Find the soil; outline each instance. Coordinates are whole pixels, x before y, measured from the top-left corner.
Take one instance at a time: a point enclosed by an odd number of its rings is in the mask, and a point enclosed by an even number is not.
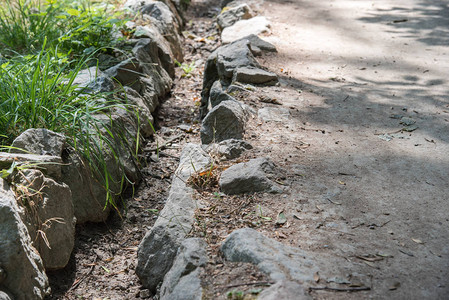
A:
[[[305,250],[320,268],[313,282],[303,283],[314,299],[443,299],[449,295],[449,204],[448,200],[449,180],[449,98],[447,49],[449,32],[447,21],[449,14],[447,5],[436,0],[360,1],[266,0],[257,10],[272,22],[271,33],[263,37],[277,46],[278,52],[258,57],[259,63],[280,76],[280,86],[259,87],[240,98],[256,111],[263,107],[287,109],[288,113],[275,116],[273,121],[261,121],[256,114],[248,122],[245,139],[255,147],[237,160],[215,163],[219,168],[256,157],[269,157],[283,170],[278,181],[287,190],[281,195],[261,194],[226,197],[212,184],[194,195],[208,205],[196,213],[197,221],[190,236],[203,236],[209,245],[210,262],[202,273],[207,299],[237,298],[244,293],[249,300],[271,282],[253,266],[246,264],[231,264],[222,259],[218,250],[220,244],[232,230],[249,226],[280,242]],[[122,210],[122,219],[117,212],[104,224],[88,224],[78,227],[74,253],[67,269],[49,274],[53,291],[52,299],[133,299],[145,294],[135,273],[137,245],[154,222],[167,197],[171,175],[177,167],[180,151],[186,142],[199,142],[198,106],[202,84],[202,72],[205,59],[219,45],[218,34],[212,17],[219,12],[217,1],[194,1],[187,14],[188,24],[185,30],[193,35],[185,37],[185,63],[195,62],[199,67],[187,75],[178,67],[173,94],[163,104],[158,114],[157,135],[144,147],[150,150],[171,141],[159,151],[144,151],[143,156],[148,165],[142,170],[144,180]],[[288,221],[282,225],[276,222],[281,211]],[[354,292],[340,292],[321,288],[335,288]]]

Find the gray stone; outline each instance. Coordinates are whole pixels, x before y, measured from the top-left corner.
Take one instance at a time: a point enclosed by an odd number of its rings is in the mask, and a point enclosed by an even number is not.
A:
[[[22,214],[22,220],[26,225],[34,246],[39,252],[46,270],[54,270],[64,268],[67,264],[70,258],[74,245],[76,219],[74,213],[70,188],[64,183],[60,184],[49,178],[47,178],[38,170],[29,169],[23,171],[15,176],[14,181],[16,185],[22,190],[27,190],[35,196],[20,198],[25,209]],[[40,191],[37,195],[34,191]]]
[[[249,41],[252,51],[255,56],[254,52],[277,52],[277,50],[275,46],[268,42],[262,39],[256,35],[252,34],[241,38]]]
[[[281,122],[286,121],[288,120],[290,116],[290,112],[287,108],[271,107],[266,107],[258,110],[258,118],[266,122],[272,121],[277,122]]]
[[[176,21],[174,16],[167,5],[160,1],[154,1],[156,2],[149,3],[140,8],[140,12],[143,16],[144,20],[146,19],[154,26],[158,29],[161,34],[167,41],[174,56],[178,61],[183,62],[183,53],[181,43],[179,37],[180,32],[180,28]]]
[[[191,144],[187,144],[183,149],[181,154],[180,163],[174,175],[168,198],[164,207],[151,230],[147,232],[138,249],[138,261],[136,272],[140,279],[144,287],[150,289],[154,294],[157,287],[171,267],[175,259],[177,253],[177,249],[190,231],[194,220],[194,212],[199,207],[193,198],[193,190],[186,183],[188,179],[195,171],[199,171],[210,165],[210,160],[208,155],[203,151],[199,145]]]
[[[0,222],[1,226],[0,235],[0,265],[7,275],[2,284],[2,289],[8,290],[15,299],[42,299],[50,293],[48,279],[44,271],[42,261],[32,243],[26,227],[22,221],[19,213],[22,209],[18,205],[15,198],[6,181],[0,178]]]
[[[241,67],[251,67],[260,68],[259,64],[254,57],[250,49],[250,45],[248,40],[241,40],[224,46],[220,47],[209,56],[206,62],[205,66],[203,82],[202,97],[201,101],[200,114],[201,120],[205,117],[208,111],[210,91],[214,83],[219,79],[223,85],[228,85],[231,83],[234,72],[235,69]]]
[[[219,156],[220,157],[224,157],[227,159],[233,159],[237,158],[245,151],[253,148],[252,145],[247,142],[242,140],[233,139],[229,139],[223,141],[218,144],[214,144],[210,146],[208,150],[213,153]]]
[[[243,136],[246,118],[245,113],[241,105],[236,101],[224,101],[212,109],[204,119],[200,131],[202,144],[209,144],[213,142],[217,143],[227,139],[235,138],[236,139],[242,139]]]
[[[211,89],[209,101],[211,105],[212,109],[213,108],[221,103],[221,102],[226,101],[236,101],[233,97],[224,92],[221,84],[219,80],[217,80],[213,85]]]
[[[161,0],[161,2],[165,3],[169,8],[175,17],[175,20],[178,26],[182,26],[184,22],[183,21],[182,16],[183,6],[181,5],[177,5],[170,0]],[[143,7],[149,4],[156,2],[157,1],[151,0],[127,0],[125,4],[123,6],[124,8],[130,10],[134,13],[138,13]],[[179,9],[176,7],[179,6]]]
[[[109,215],[111,209],[110,205],[106,205],[106,191],[101,182],[95,177],[90,168],[88,162],[82,159],[80,155],[73,151],[71,151],[63,157],[62,174],[65,183],[69,186],[72,193],[72,200],[74,208],[74,213],[78,224],[82,224],[86,222],[102,222],[106,220]],[[110,169],[112,171],[118,167],[111,165]],[[112,188],[118,188],[110,186]]]
[[[246,20],[241,20],[237,22],[233,25],[224,29],[223,30],[221,35],[222,43],[225,44],[238,40],[246,36],[253,34],[258,35],[264,33],[268,33],[271,27],[270,23],[266,18],[261,16],[259,16]]]
[[[0,300],[13,300],[13,297],[9,294],[5,292],[0,290]]]
[[[304,251],[296,248],[284,245],[272,239],[266,237],[254,229],[246,228],[236,230],[230,234],[221,247],[221,251],[226,259],[233,262],[246,262],[254,264],[263,272],[270,276],[271,279],[277,282],[280,281],[291,280],[300,282],[313,281],[313,275],[317,270],[312,261]]]
[[[270,300],[287,299],[304,300],[308,299],[312,299],[312,297],[306,293],[303,287],[299,283],[292,281],[283,280],[278,282],[261,292],[258,296],[257,300]]]
[[[227,194],[238,194],[260,192],[265,191],[275,193],[282,192],[282,190],[273,180],[280,172],[270,160],[266,158],[257,158],[244,163],[241,163],[234,165],[222,172],[219,182],[220,187],[222,191]]]
[[[48,175],[52,177],[57,179],[61,178],[62,174],[62,164],[63,162],[60,156],[38,155],[32,154],[10,153],[0,152],[0,170],[5,169],[9,169],[14,162],[18,166],[22,165],[26,165],[29,167],[38,168]]]
[[[42,128],[36,129],[32,128],[25,131],[16,138],[13,142],[11,146],[16,149],[11,149],[11,153],[28,153],[40,155],[61,156],[62,152],[66,145],[66,138],[63,134],[56,133],[50,130]]]
[[[202,298],[201,280],[199,278],[199,267],[205,266],[208,260],[206,250],[207,245],[206,242],[198,238],[191,238],[183,241],[180,246],[175,260],[170,270],[165,277],[160,292],[160,300],[181,299],[196,299],[201,300]]]
[[[154,103],[149,107],[145,103],[144,99],[133,89],[125,86],[124,88],[125,96],[129,103],[134,106],[137,110],[139,114],[139,120],[140,132],[144,138],[148,138],[154,134],[154,130],[152,125],[154,124],[154,119],[150,111],[156,109],[156,103]]]
[[[240,20],[249,19],[253,17],[253,13],[250,7],[246,4],[242,4],[235,7],[231,7],[223,11],[217,18],[217,22],[220,28],[222,29],[231,26]]]
[[[271,72],[266,71],[262,69],[256,68],[245,67],[241,67],[234,70],[233,81],[234,82],[257,84],[273,85],[278,82],[278,78],[276,74]]]

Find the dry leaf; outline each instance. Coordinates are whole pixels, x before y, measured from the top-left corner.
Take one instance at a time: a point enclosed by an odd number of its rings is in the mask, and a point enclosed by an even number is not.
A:
[[[395,282],[391,287],[390,285],[389,290],[395,290],[400,287],[400,282]]]
[[[319,283],[320,279],[319,272],[317,271],[314,275],[314,281],[317,283]]]
[[[412,238],[412,242],[413,241],[416,243],[420,244],[424,244],[424,242],[420,241],[422,240]]]

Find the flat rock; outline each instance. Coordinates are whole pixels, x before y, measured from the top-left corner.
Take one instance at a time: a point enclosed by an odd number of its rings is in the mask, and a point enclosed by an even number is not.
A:
[[[202,144],[209,144],[215,142],[220,142],[224,140],[233,138],[238,139],[242,139],[243,137],[245,122],[245,112],[241,105],[236,101],[225,101],[213,108],[203,120],[200,132],[201,134],[201,140]]]
[[[227,194],[239,194],[261,192],[263,191],[277,193],[283,191],[274,181],[276,173],[280,175],[275,165],[267,158],[257,158],[244,163],[241,163],[234,165],[222,172],[219,182],[220,189]]]
[[[27,229],[20,216],[21,209],[18,205],[13,193],[6,181],[0,178],[0,222],[1,226],[0,235],[0,266],[6,276],[1,285],[1,290],[5,289],[12,295],[14,299],[42,299],[50,293],[49,283],[43,267],[42,261],[36,250],[32,245],[31,239]]]
[[[312,261],[305,252],[297,248],[284,245],[272,239],[266,237],[254,229],[246,228],[236,230],[229,235],[221,247],[221,251],[227,260],[233,262],[246,262],[254,264],[263,272],[270,276],[271,279],[276,282],[283,281],[293,281],[304,282],[313,280],[313,275],[317,270]]]
[[[276,74],[271,72],[266,71],[262,69],[249,67],[241,67],[235,69],[232,82],[236,82],[254,84],[260,84],[273,85],[278,82],[278,78]]]
[[[244,20],[249,19],[253,17],[253,13],[250,7],[246,4],[240,4],[239,6],[233,7],[228,8],[221,13],[217,18],[217,22],[220,28],[222,29],[231,26],[240,20]]]
[[[253,54],[255,55],[254,52],[257,51],[257,53],[262,52],[277,52],[277,51],[276,47],[272,44],[264,40],[258,36],[254,34],[252,34],[241,38],[249,41]]]
[[[176,257],[178,248],[192,228],[195,210],[199,207],[193,198],[193,192],[192,188],[186,185],[188,178],[197,170],[201,170],[210,165],[209,156],[201,149],[200,145],[192,144],[187,144],[183,149],[181,154],[180,163],[174,175],[168,198],[164,207],[151,230],[147,232],[138,249],[138,261],[136,272],[144,287],[150,289],[154,294],[157,287],[171,268]]]
[[[275,122],[282,122],[288,120],[290,117],[290,112],[287,108],[277,107],[265,107],[261,109],[259,109],[258,114],[259,119],[260,119],[266,122],[272,121]]]
[[[160,300],[169,300],[173,299],[186,300],[202,299],[202,292],[199,268],[206,265],[207,261],[208,261],[206,249],[207,245],[205,241],[199,238],[191,238],[183,241],[180,246],[175,260],[170,270],[166,275],[160,290]]]
[[[240,39],[244,37],[252,34],[257,35],[264,33],[269,33],[271,25],[269,21],[265,17],[261,16],[259,16],[246,20],[241,20],[237,22],[233,25],[225,28],[222,32],[221,36],[223,44],[227,44]]]

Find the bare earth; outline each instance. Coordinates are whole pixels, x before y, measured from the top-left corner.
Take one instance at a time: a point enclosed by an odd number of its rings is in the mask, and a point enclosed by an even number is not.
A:
[[[449,10],[447,1],[265,1],[261,13],[272,21],[272,35],[265,38],[277,46],[279,54],[262,59],[262,64],[283,77],[277,96],[291,112],[291,117],[280,124],[262,124],[266,132],[259,140],[261,146],[271,141],[270,146],[260,151],[283,163],[292,172],[303,176],[294,181],[288,198],[276,199],[275,211],[284,210],[291,224],[290,228],[282,228],[287,242],[313,252],[320,267],[320,286],[333,277],[349,279],[349,274],[371,287],[371,291],[348,294],[324,291],[311,292],[316,299],[344,298],[445,299],[449,296],[449,90],[448,80]],[[412,132],[401,131],[400,116],[412,118],[418,128]],[[371,254],[372,260],[356,258]],[[310,144],[307,148],[300,147],[302,142]]]

